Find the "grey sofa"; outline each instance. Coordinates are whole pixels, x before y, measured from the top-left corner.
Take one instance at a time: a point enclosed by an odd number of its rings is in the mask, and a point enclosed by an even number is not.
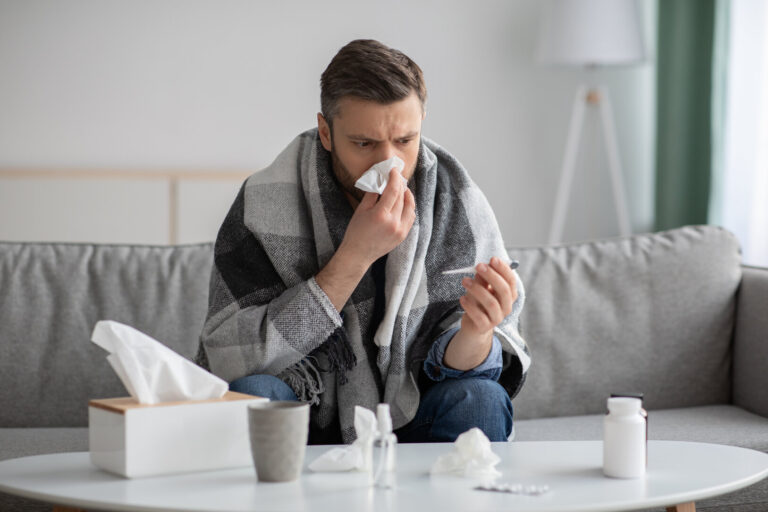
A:
[[[510,255],[521,262],[519,272],[525,283],[528,297],[520,328],[532,351],[533,362],[525,387],[515,399],[516,440],[600,439],[606,397],[612,392],[644,391],[651,438],[715,442],[768,451],[768,269],[741,266],[737,241],[729,232],[715,227],[697,226],[659,233],[552,247],[509,248]],[[0,460],[41,453],[87,450],[87,401],[92,398],[123,396],[127,394],[106,361],[106,354],[88,340],[95,321],[102,319],[118,320],[146,332],[188,358],[194,358],[207,305],[208,282],[212,260],[212,244],[163,247],[72,244],[0,243]],[[755,511],[768,509],[768,481],[742,491],[696,504],[700,510]],[[50,510],[50,506],[0,494],[0,510]]]

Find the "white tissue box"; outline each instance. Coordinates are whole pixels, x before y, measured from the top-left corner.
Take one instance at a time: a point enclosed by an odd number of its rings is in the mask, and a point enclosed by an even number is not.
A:
[[[89,404],[89,441],[91,462],[98,467],[129,478],[175,473],[202,471],[247,466],[252,464],[249,439],[247,405],[268,399],[229,391],[220,399],[197,401],[167,402],[151,405],[139,404],[133,397],[91,400]]]

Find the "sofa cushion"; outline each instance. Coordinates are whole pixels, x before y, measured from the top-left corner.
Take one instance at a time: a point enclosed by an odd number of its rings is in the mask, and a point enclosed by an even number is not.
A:
[[[93,398],[127,396],[126,391],[106,360],[107,353],[89,341],[92,330],[97,320],[108,319],[126,323],[152,336],[187,358],[194,358],[207,308],[208,285],[212,261],[212,244],[204,244],[170,247],[74,244],[0,243],[0,390],[0,427],[87,426],[87,402]]]
[[[731,344],[734,322],[735,297],[741,275],[739,247],[734,235],[722,229],[711,226],[695,226],[653,234],[542,248],[509,248],[510,256],[520,261],[519,272],[526,287],[527,302],[521,317],[521,331],[532,353],[532,363],[526,383],[514,403],[517,418],[569,416],[603,412],[610,392],[644,391],[646,407],[656,409],[729,403],[731,391]]]

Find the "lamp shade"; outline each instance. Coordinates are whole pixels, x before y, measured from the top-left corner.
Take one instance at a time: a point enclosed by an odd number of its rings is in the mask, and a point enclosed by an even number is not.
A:
[[[541,63],[581,66],[627,65],[642,62],[645,58],[645,52],[637,6],[634,0],[550,0],[544,4],[537,50],[537,58]]]

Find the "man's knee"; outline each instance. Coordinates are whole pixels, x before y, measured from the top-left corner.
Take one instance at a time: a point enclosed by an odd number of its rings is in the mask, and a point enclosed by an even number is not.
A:
[[[297,401],[298,399],[295,393],[290,386],[275,376],[263,374],[255,374],[242,377],[231,382],[229,386],[229,390],[242,393],[269,398],[271,400],[282,400]]]
[[[430,388],[426,395],[434,395],[442,401],[453,402],[465,401],[478,402],[483,402],[487,404],[494,404],[500,402],[504,402],[509,399],[508,395],[504,389],[498,382],[484,378],[466,378],[462,379],[446,379],[436,384]]]
[[[475,378],[466,379],[445,379],[431,388],[424,398],[432,403],[434,414],[434,421],[441,425],[433,425],[433,432],[442,432],[449,437],[455,437],[473,427],[479,427],[493,441],[506,441],[513,430],[513,410],[511,401],[505,389],[497,382],[489,379]]]

